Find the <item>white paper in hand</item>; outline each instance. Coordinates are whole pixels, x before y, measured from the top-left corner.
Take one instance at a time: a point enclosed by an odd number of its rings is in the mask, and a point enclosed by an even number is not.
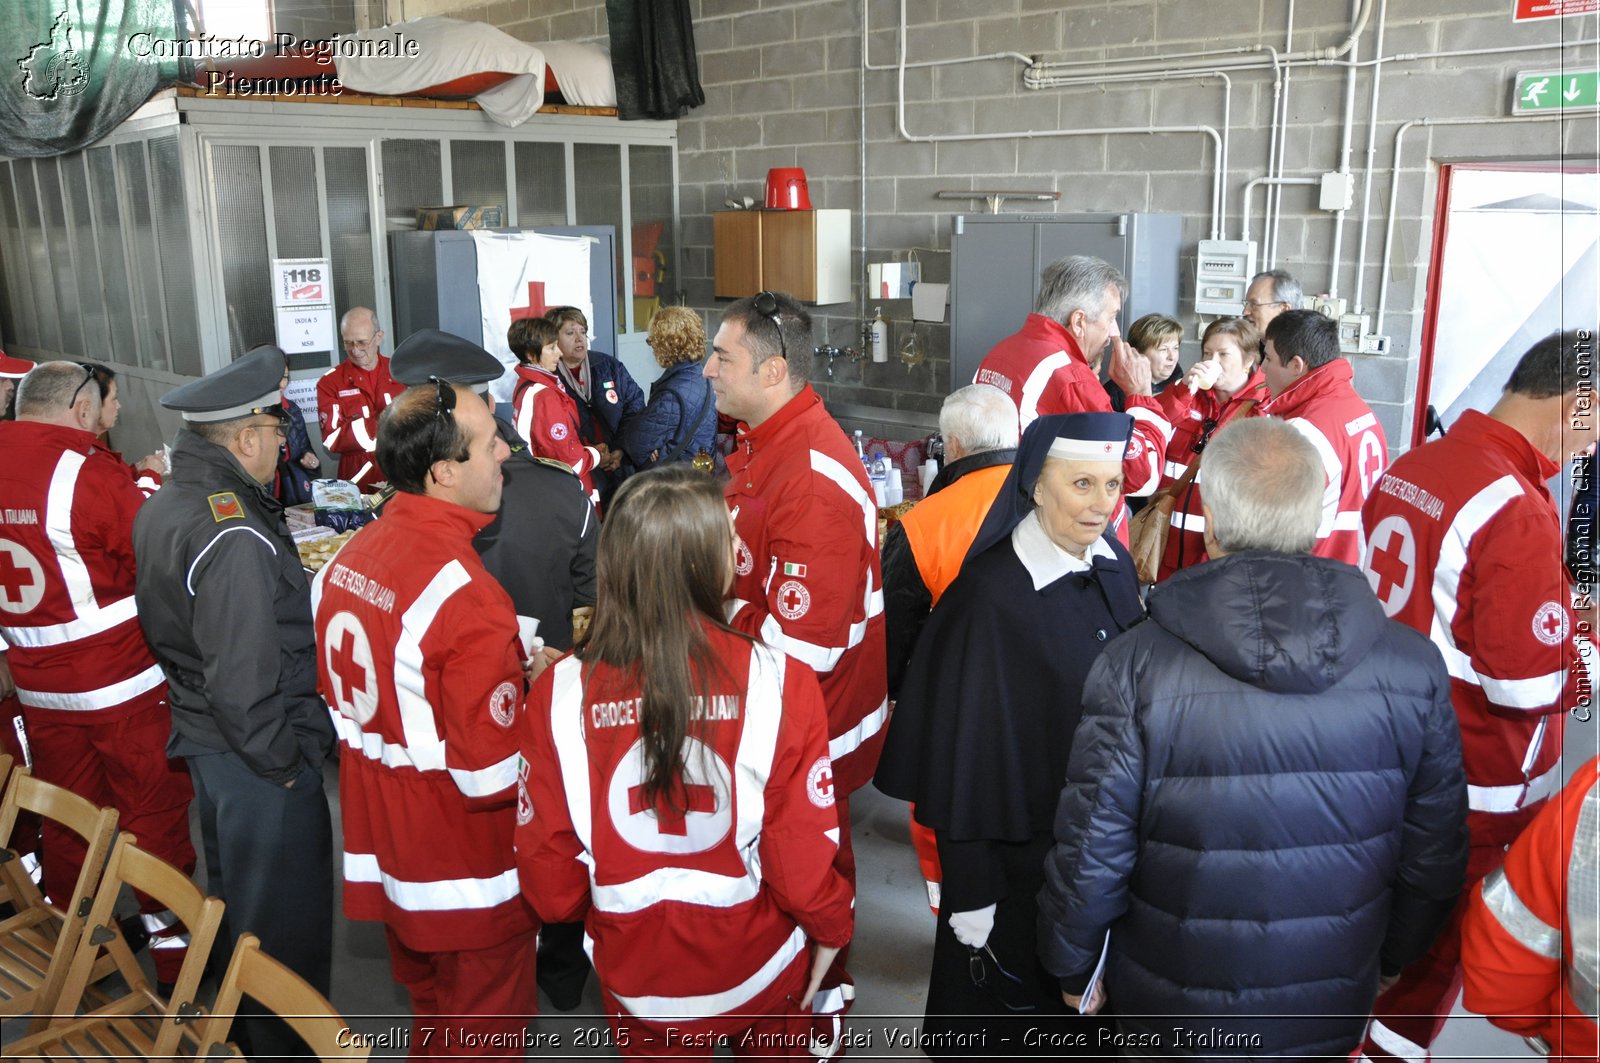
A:
[[[1109,931],[1107,931],[1099,959],[1080,997],[1078,1008],[1080,1013],[1084,1013],[1101,981],[1106,963],[1109,949]]]

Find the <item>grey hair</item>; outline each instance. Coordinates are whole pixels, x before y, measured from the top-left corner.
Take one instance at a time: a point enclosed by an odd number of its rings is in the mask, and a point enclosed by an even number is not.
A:
[[[70,361],[41,362],[23,378],[16,391],[16,413],[18,417],[39,418],[52,418],[68,410],[74,403],[74,394],[90,398],[93,417],[97,422],[102,399],[98,385],[82,387],[90,378],[86,369]]]
[[[1289,309],[1301,309],[1304,295],[1302,286],[1292,275],[1280,268],[1258,273],[1251,279],[1251,286],[1262,280],[1272,281],[1273,301],[1287,304]]]
[[[380,331],[380,325],[376,313],[373,309],[361,305],[348,310],[341,316],[340,325],[341,334],[345,328],[362,320],[364,315],[366,319],[370,320],[374,332]]]
[[[1234,421],[1216,433],[1204,451],[1202,467],[1204,500],[1211,517],[1210,533],[1221,547],[1231,553],[1246,550],[1261,550],[1287,554],[1307,553],[1314,547],[1322,514],[1327,474],[1315,447],[1297,428],[1276,417],[1263,417]]]
[[[939,430],[946,440],[955,440],[965,454],[1017,448],[1019,439],[1019,420],[1016,406],[1003,391],[989,384],[971,384],[955,391],[944,400],[939,416]]]
[[[1109,263],[1091,256],[1074,255],[1060,259],[1047,266],[1041,274],[1039,291],[1035,301],[1034,312],[1065,325],[1073,311],[1081,310],[1091,319],[1099,318],[1105,309],[1107,289],[1115,285],[1123,300],[1127,299],[1128,283],[1122,272]]]

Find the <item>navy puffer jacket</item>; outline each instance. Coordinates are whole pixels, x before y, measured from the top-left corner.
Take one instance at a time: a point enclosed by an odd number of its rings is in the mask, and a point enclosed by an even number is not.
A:
[[[1045,966],[1070,986],[1093,967],[1109,927],[1108,1008],[1130,1033],[1161,1036],[1151,1054],[1262,1055],[1344,1055],[1357,1045],[1380,978],[1419,957],[1436,935],[1462,886],[1467,852],[1465,782],[1448,678],[1438,651],[1419,633],[1386,617],[1358,569],[1311,556],[1244,552],[1181,572],[1151,592],[1149,621],[1116,638],[1089,673],[1040,903],[1040,952]],[[1210,1044],[1173,1039],[1174,1028],[1212,1034]]]
[[[710,383],[702,374],[700,361],[690,361],[671,366],[652,384],[649,402],[643,411],[628,421],[624,428],[622,444],[633,464],[641,470],[665,461],[687,436],[691,437],[678,456],[677,461],[690,461],[702,450],[714,454],[716,450],[716,412]]]

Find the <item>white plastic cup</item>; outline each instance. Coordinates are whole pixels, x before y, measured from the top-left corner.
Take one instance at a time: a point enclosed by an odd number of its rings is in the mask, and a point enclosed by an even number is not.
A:
[[[536,653],[543,649],[544,644],[542,639],[537,636],[537,631],[540,623],[539,618],[517,615],[519,641],[523,650],[524,661],[530,660]]]
[[[889,471],[889,480],[886,492],[889,506],[899,505],[904,501],[903,478],[901,468],[895,467]]]

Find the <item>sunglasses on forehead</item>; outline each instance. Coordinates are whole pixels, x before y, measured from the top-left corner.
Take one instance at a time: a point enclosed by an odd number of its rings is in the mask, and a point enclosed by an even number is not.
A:
[[[784,332],[778,300],[772,292],[763,290],[754,296],[752,302],[752,309],[757,313],[773,323],[780,343],[780,352],[787,362],[787,352]]]
[[[77,365],[86,372],[85,378],[74,391],[68,404],[69,408],[75,404],[79,396],[90,382],[95,381],[97,374],[103,371],[103,367],[95,363],[82,362]]]

